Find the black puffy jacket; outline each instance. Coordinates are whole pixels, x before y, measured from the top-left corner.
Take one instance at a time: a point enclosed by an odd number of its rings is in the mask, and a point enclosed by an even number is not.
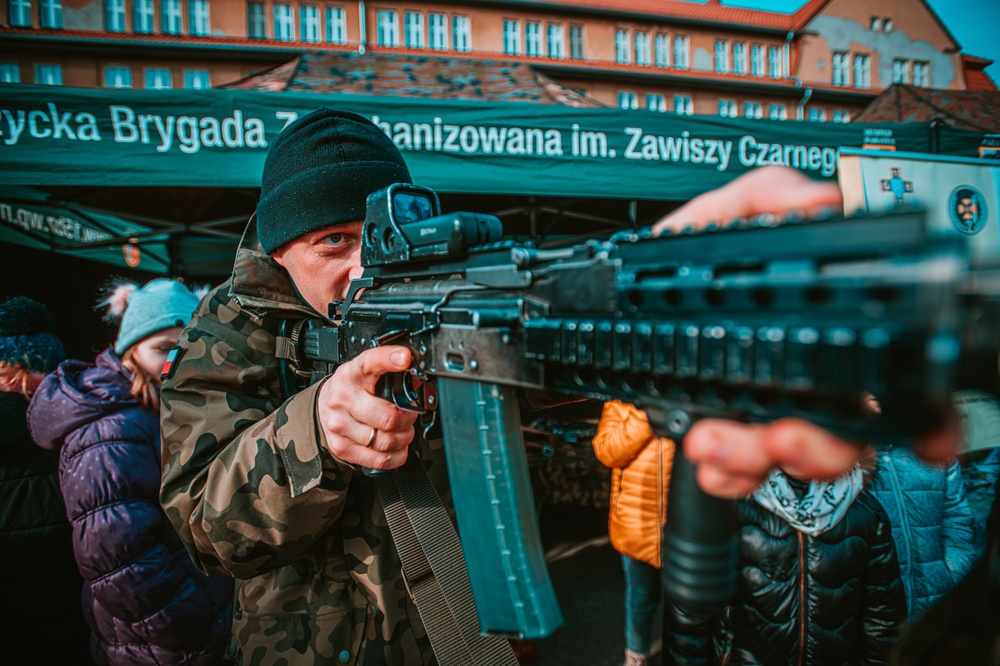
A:
[[[864,665],[883,664],[906,619],[906,602],[887,513],[867,489],[856,498],[843,519],[828,531],[814,537],[804,534],[751,499],[739,502],[737,508],[741,553],[737,594],[720,617],[698,617],[673,609],[667,649],[676,663],[693,664],[721,663],[730,666],[745,664],[784,665]],[[714,647],[709,644],[709,634],[714,634]],[[671,663],[669,653],[664,663]]]

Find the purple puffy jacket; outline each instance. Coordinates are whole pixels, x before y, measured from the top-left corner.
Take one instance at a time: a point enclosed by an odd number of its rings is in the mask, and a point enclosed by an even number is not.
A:
[[[229,639],[234,580],[221,577],[207,577],[196,569],[159,504],[160,444],[158,416],[140,406],[130,394],[131,374],[109,348],[98,357],[95,365],[68,360],[44,380],[29,405],[28,422],[34,441],[41,447],[59,452],[59,480],[73,532],[73,543],[77,564],[85,580],[83,596],[84,613],[91,628],[91,650],[97,663],[114,665],[137,664],[221,664]]]

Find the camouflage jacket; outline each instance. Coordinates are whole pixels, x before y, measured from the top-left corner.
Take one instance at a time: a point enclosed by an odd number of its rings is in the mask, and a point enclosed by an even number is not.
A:
[[[408,594],[374,481],[330,454],[316,421],[318,384],[290,397],[282,396],[275,353],[277,328],[282,320],[316,315],[297,295],[287,275],[261,250],[252,221],[238,251],[233,277],[204,299],[180,339],[181,355],[162,390],[163,481],[160,500],[194,560],[203,571],[239,578],[230,657],[242,664],[385,664],[392,666],[435,662],[423,625]],[[417,442],[413,444],[438,491],[449,502],[443,452],[440,442]]]

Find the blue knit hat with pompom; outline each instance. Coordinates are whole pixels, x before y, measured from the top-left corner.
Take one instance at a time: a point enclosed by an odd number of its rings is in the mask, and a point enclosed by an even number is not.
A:
[[[115,353],[120,356],[131,346],[149,335],[168,328],[187,325],[200,300],[200,296],[195,294],[184,284],[175,280],[162,278],[153,280],[140,288],[133,284],[118,284],[108,296],[98,304],[108,306],[106,318],[113,321],[120,318],[118,336],[114,346]]]
[[[30,298],[22,296],[14,296],[0,302],[0,361],[19,366],[30,371],[46,374],[55,369],[66,358],[62,342],[49,330],[53,323],[51,314],[43,304]]]

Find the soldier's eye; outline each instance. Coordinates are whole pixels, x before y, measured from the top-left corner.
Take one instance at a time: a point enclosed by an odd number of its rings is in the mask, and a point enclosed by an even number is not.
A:
[[[340,233],[334,233],[326,236],[323,240],[324,244],[331,245],[340,245],[346,242],[346,238],[344,234]]]

